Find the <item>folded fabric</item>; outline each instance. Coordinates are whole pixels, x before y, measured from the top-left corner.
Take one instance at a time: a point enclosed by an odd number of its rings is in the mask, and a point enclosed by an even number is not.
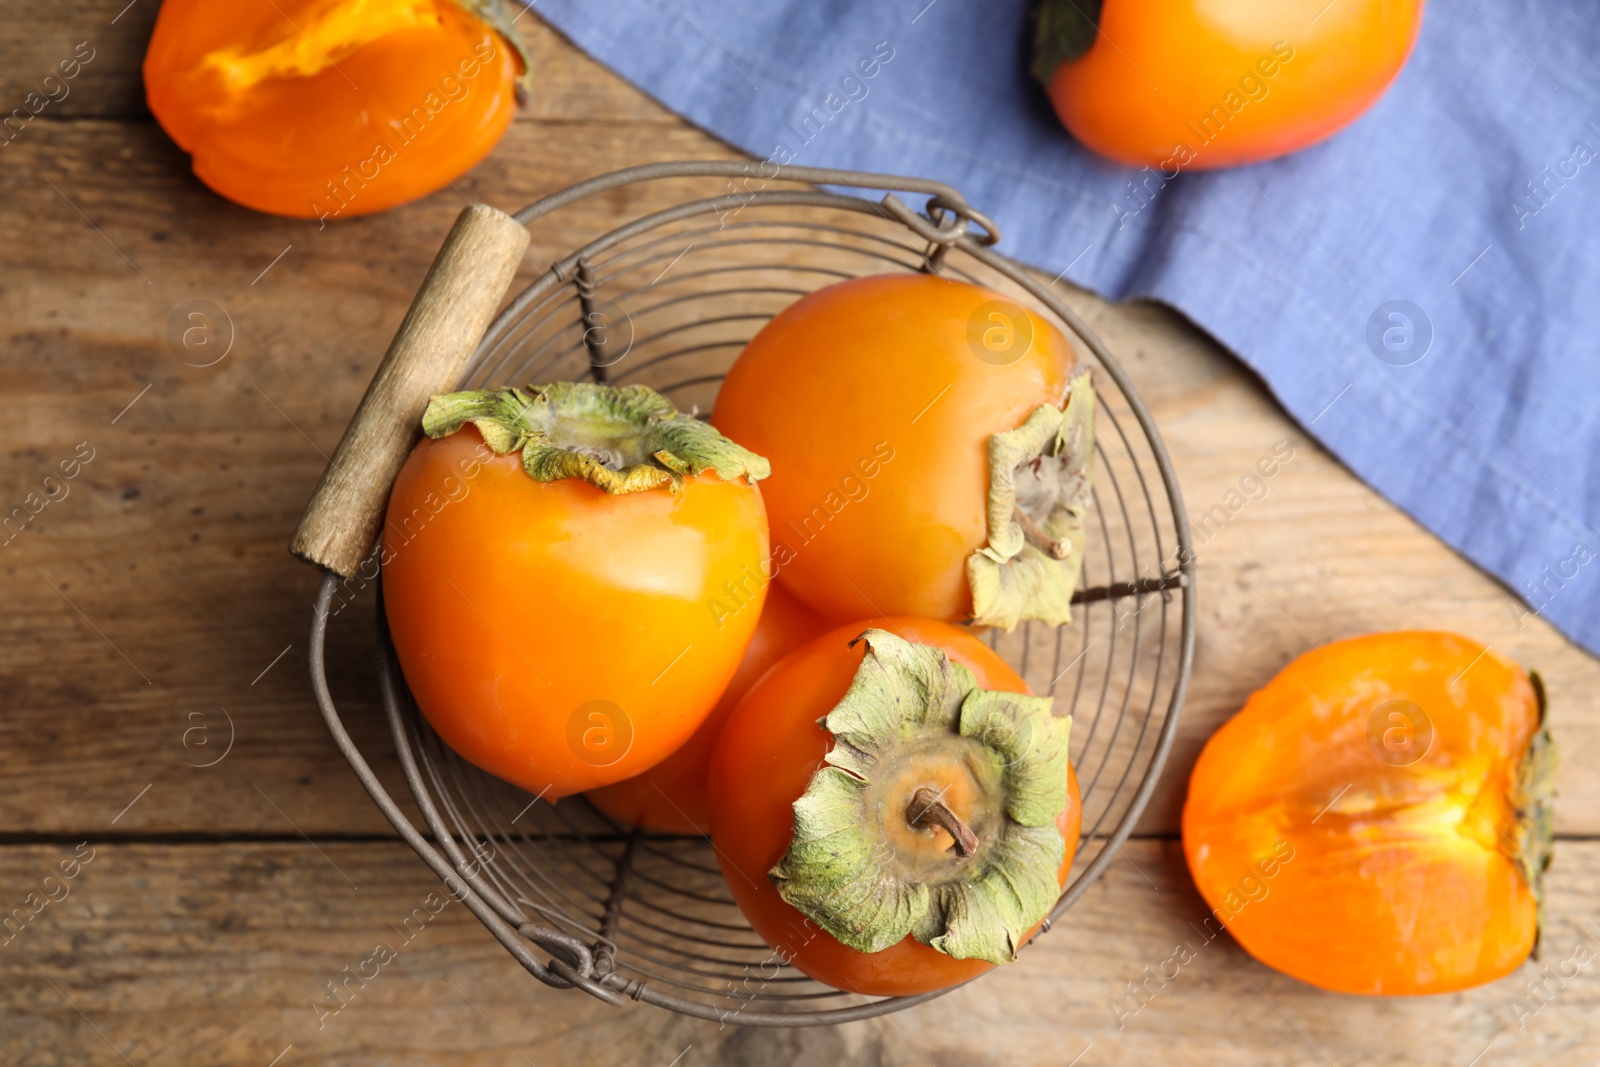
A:
[[[1581,0],[1434,0],[1409,65],[1371,112],[1327,142],[1282,159],[1235,170],[1162,175],[1107,163],[1073,143],[1026,72],[1029,37],[1026,0],[863,2],[840,0],[545,0],[536,10],[592,55],[683,116],[763,160],[920,175],[947,181],[1003,227],[1002,251],[1114,299],[1152,298],[1177,308],[1256,369],[1292,415],[1363,479],[1519,594],[1540,614],[1594,653],[1600,648],[1600,250],[1600,67],[1600,22]]]

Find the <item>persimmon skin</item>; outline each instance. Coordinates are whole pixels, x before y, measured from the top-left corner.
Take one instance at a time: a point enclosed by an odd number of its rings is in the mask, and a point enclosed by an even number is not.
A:
[[[478,164],[501,139],[513,118],[519,61],[507,40],[448,0],[276,0],[241,0],[225,4],[204,0],[166,0],[161,7],[143,68],[148,104],[163,128],[192,158],[195,175],[218,194],[257,211],[299,218],[349,217],[381,211],[436,190]],[[264,55],[283,56],[277,74],[247,69]]]
[[[788,849],[793,836],[793,803],[802,795],[831,745],[831,736],[816,722],[843,697],[864,657],[865,646],[849,644],[868,628],[882,628],[913,642],[938,646],[954,661],[970,669],[980,687],[1028,694],[1028,686],[998,655],[966,629],[934,620],[894,617],[862,620],[833,629],[791,653],[756,684],[726,723],[714,753],[709,784],[714,848],[730,891],[754,930],[786,961],[811,977],[841,990],[873,996],[912,995],[957,985],[994,968],[987,960],[952,958],[908,936],[881,952],[864,953],[839,942],[782,899],[767,874]],[[1078,845],[1082,814],[1077,778],[1068,765],[1068,803],[1056,825],[1067,847],[1057,880],[1064,886]]]
[[[550,800],[632,777],[666,758],[697,730],[733,676],[756,624],[765,587],[752,583],[755,608],[719,619],[708,604],[767,565],[767,535],[760,493],[745,481],[725,482],[710,473],[686,479],[679,493],[657,490],[612,496],[577,478],[538,483],[524,473],[518,454],[494,456],[470,426],[446,438],[421,441],[394,482],[384,529],[382,576],[387,619],[400,664],[419,707],[440,737],[470,763]],[[570,731],[581,706],[597,700],[616,706],[587,753]],[[631,744],[621,756],[611,750],[631,727]]]
[[[788,653],[827,630],[831,625],[775,583],[768,584],[756,628],[741,663],[713,710],[688,741],[659,764],[640,775],[585,794],[602,811],[616,819],[651,830],[669,833],[710,834],[710,815],[707,780],[712,753],[725,721],[752,686]]]
[[[1082,144],[1115,161],[1163,170],[1169,179],[1181,170],[1201,170],[1251,163],[1291,153],[1327,138],[1359,117],[1382,95],[1407,60],[1421,24],[1424,0],[1344,0],[1321,11],[1327,0],[1261,0],[1251,3],[1211,0],[1106,0],[1100,16],[1100,32],[1087,54],[1056,69],[1047,90],[1062,123]],[[1174,150],[1186,145],[1194,158]]]
[[[1243,948],[1263,963],[1324,990],[1377,995],[1450,993],[1495,980],[1515,970],[1531,952],[1537,931],[1537,903],[1508,846],[1517,831],[1512,799],[1521,760],[1539,726],[1538,698],[1522,668],[1469,638],[1435,631],[1369,635],[1333,643],[1295,659],[1210,739],[1194,769],[1183,815],[1184,851],[1199,891]],[[1432,745],[1415,763],[1402,767],[1377,757],[1367,736],[1373,713],[1390,700],[1411,701],[1431,719]],[[1269,877],[1258,865],[1276,850],[1280,862]]]
[[[1000,293],[935,275],[911,274],[861,277],[811,293],[776,316],[746,346],[719,390],[712,422],[726,436],[771,460],[773,475],[761,485],[770,516],[778,581],[824,616],[841,622],[881,614],[961,621],[972,615],[965,560],[987,542],[987,439],[1016,427],[1040,404],[1062,405],[1075,358],[1065,337],[1043,319],[1009,300],[1031,322],[1033,342],[1025,355],[1006,366],[984,361],[969,344],[969,323]]]

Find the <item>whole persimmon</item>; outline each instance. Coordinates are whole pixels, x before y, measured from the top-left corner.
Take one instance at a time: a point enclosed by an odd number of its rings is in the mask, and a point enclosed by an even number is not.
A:
[[[617,819],[643,828],[670,833],[709,834],[710,822],[707,781],[712,753],[725,721],[744,696],[769,669],[791,651],[830,628],[830,624],[776,584],[765,584],[765,603],[754,605],[760,614],[757,625],[741,663],[715,707],[689,741],[662,762],[638,776],[586,793],[587,798],[605,813]],[[750,609],[754,582],[727,589],[717,608],[727,616]]]
[[[813,292],[776,315],[745,347],[722,383],[711,420],[724,434],[771,459],[774,473],[763,489],[773,532],[777,580],[823,615],[840,622],[881,614],[914,616],[1011,628],[1025,618],[1066,623],[1084,555],[1084,514],[1090,503],[1094,396],[1087,372],[1074,377],[1075,353],[1062,333],[1036,313],[996,291],[935,275],[903,274],[856,278]]]
[[[984,643],[961,628],[937,621],[899,617],[866,620],[834,629],[787,656],[750,691],[726,724],[713,756],[710,786],[713,843],[730,891],[754,929],[783,959],[811,977],[845,991],[870,995],[908,995],[950,987],[1011,960],[1052,909],[1066,880],[1079,840],[1081,805],[1067,750],[1070,719],[1053,717],[1050,699],[1028,695],[1024,681]]]
[[[380,554],[384,607],[398,660],[418,707],[441,738],[466,760],[537,795],[553,799],[629,778],[660,762],[694,734],[733,677],[757,623],[764,586],[753,585],[753,610],[721,617],[713,607],[729,583],[748,583],[768,566],[768,535],[757,478],[766,475],[765,461],[728,441],[651,389],[560,382],[541,386],[451,394],[432,399],[422,421],[426,434],[402,469],[391,492]]]
[[[1046,87],[1062,124],[1085,146],[1115,161],[1159,169],[1168,180],[1180,172],[1245,164],[1284,155],[1323,140],[1359,117],[1385,92],[1408,58],[1421,24],[1424,0],[1254,0],[1043,0],[1037,5],[1034,73]]]
[[[1346,993],[1405,995],[1453,992],[1495,980],[1515,970],[1532,951],[1539,932],[1542,877],[1550,859],[1551,781],[1555,754],[1546,727],[1542,684],[1513,662],[1470,638],[1443,632],[1397,632],[1341,640],[1300,656],[1248,701],[1209,741],[1193,771],[1183,815],[1183,843],[1190,871],[1215,916],[1247,952],[1265,964],[1318,987]]]
[[[526,71],[528,58],[502,0],[167,0],[161,5],[143,67],[147,101],[158,122],[191,159],[195,176],[220,195],[257,211],[293,217],[328,219],[378,212],[436,190],[476,165],[504,136],[515,110],[519,66]]]

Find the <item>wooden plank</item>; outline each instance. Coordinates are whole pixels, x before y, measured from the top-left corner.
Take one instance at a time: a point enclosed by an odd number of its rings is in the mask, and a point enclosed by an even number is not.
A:
[[[17,107],[35,113],[20,130],[21,117],[9,127],[15,143],[48,136],[46,125],[63,119],[83,116],[141,118],[148,121],[140,69],[159,5],[151,0],[64,0],[18,13],[11,30],[0,39],[0,106],[9,117]]]
[[[615,1010],[578,992],[549,990],[524,973],[459,903],[427,903],[440,886],[406,848],[385,843],[239,844],[196,846],[98,844],[59,903],[49,903],[0,952],[0,1001],[8,1063],[120,1063],[113,1047],[137,1067],[212,1063],[303,1065],[381,1062],[387,1064],[670,1064],[822,1064],[1137,1063],[1174,1062],[1203,1065],[1416,1064],[1495,1065],[1590,1062],[1600,987],[1594,962],[1568,964],[1564,982],[1551,979],[1579,946],[1600,944],[1595,895],[1600,875],[1600,843],[1567,843],[1558,854],[1544,961],[1486,988],[1435,998],[1383,999],[1327,994],[1261,967],[1224,936],[1206,943],[1194,927],[1205,915],[1174,845],[1142,840],[1023,960],[929,1005],[877,1021],[815,1030],[759,1031],[696,1021],[641,1004]],[[6,909],[17,907],[74,848],[63,844],[0,849]],[[1126,986],[1146,982],[1182,943],[1195,958],[1135,1001]],[[381,943],[395,954],[366,985],[344,981]],[[326,991],[331,981],[348,990],[342,1010]],[[429,909],[426,924],[400,925],[417,907]],[[1542,981],[1548,992],[1533,1000],[1526,983]]]
[[[151,120],[144,96],[141,65],[159,7],[157,0],[65,0],[29,10],[25,23],[0,39],[0,104],[8,115],[13,107],[41,108],[28,124],[86,117]],[[525,13],[517,18],[536,73],[533,93],[517,114],[517,122],[544,120],[678,124],[680,120],[603,67],[583,56],[542,19]],[[50,102],[27,101],[28,93],[38,93]],[[44,132],[23,127],[22,138]],[[87,62],[70,65],[74,57],[90,57]],[[75,70],[75,76],[63,80],[63,73]]]

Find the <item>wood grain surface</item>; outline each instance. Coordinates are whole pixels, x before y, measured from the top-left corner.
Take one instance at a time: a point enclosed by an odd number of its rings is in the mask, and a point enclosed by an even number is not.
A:
[[[400,926],[439,886],[403,845],[388,842],[99,844],[61,902],[48,904],[0,953],[0,1022],[6,1063],[37,1065],[133,1063],[145,1067],[209,1064],[295,1064],[482,1065],[545,1064],[766,1067],[778,1064],[973,1067],[980,1064],[1191,1064],[1199,1065],[1424,1064],[1591,1063],[1600,989],[1593,965],[1561,968],[1581,948],[1600,952],[1592,898],[1600,873],[1600,845],[1584,841],[1563,848],[1544,962],[1490,987],[1438,998],[1380,999],[1322,993],[1259,965],[1224,936],[1208,942],[1197,928],[1206,915],[1174,841],[1142,840],[1021,961],[934,1002],[871,1022],[804,1030],[746,1029],[680,1017],[643,1004],[614,1009],[578,992],[548,990],[522,971],[458,903],[447,903],[425,923]],[[0,882],[20,903],[76,846],[36,846],[0,850]],[[395,955],[365,985],[347,978],[381,944]],[[1194,954],[1182,968],[1162,968],[1181,944]]]
[[[1282,413],[1259,381],[1172,312],[1065,293],[1128,368],[1172,450],[1191,518],[1198,520],[1283,440],[1295,454],[1259,495],[1201,543],[1197,667],[1170,764],[1133,844],[1066,919],[1016,966],[907,1015],[832,1030],[761,1032],[696,1023],[641,1005],[623,1011],[537,985],[455,904],[321,1030],[311,1003],[437,884],[380,817],[329,740],[311,698],[304,657],[316,574],[284,551],[296,521],[450,224],[468,199],[510,210],[603,170],[663,159],[740,158],[588,60],[531,15],[522,19],[540,72],[534,97],[491,158],[446,190],[389,214],[329,225],[257,216],[201,187],[144,108],[137,69],[157,8],[150,0],[75,0],[15,14],[0,42],[0,106],[15,107],[82,41],[95,49],[63,100],[51,103],[0,149],[1,510],[52,497],[0,546],[5,608],[0,627],[0,905],[13,910],[80,841],[96,850],[70,891],[0,947],[0,1064],[269,1064],[340,1063],[646,1063],[954,1064],[1005,1063],[1404,1064],[1592,1063],[1600,1042],[1595,962],[1559,983],[1547,977],[1600,922],[1600,665],[1353,477]],[[1451,997],[1392,1002],[1323,994],[1259,967],[1224,938],[1118,1027],[1111,1004],[1186,937],[1202,910],[1173,841],[1187,773],[1204,741],[1259,685],[1312,643],[1402,626],[1459,629],[1544,672],[1561,749],[1557,854],[1545,961],[1489,988]],[[377,706],[367,626],[334,630],[330,682],[356,740],[397,795],[405,792]],[[669,182],[587,200],[536,228],[520,281],[619,219],[682,200],[689,185]],[[209,301],[209,349],[180,343],[196,301]]]

